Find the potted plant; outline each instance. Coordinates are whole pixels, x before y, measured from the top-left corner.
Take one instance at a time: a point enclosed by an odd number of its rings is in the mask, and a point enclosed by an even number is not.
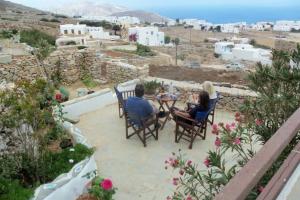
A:
[[[144,84],[145,92],[146,95],[153,95],[155,94],[157,89],[161,87],[161,84],[158,82],[154,80],[154,81],[145,82]]]

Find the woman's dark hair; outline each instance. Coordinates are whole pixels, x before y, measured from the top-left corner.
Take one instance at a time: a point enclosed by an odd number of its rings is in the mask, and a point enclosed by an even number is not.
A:
[[[208,92],[204,91],[201,91],[199,94],[199,105],[203,106],[204,109],[208,110],[209,108],[209,102],[210,100]]]
[[[144,95],[144,86],[141,84],[137,84],[135,88],[135,93],[136,97],[143,97]]]

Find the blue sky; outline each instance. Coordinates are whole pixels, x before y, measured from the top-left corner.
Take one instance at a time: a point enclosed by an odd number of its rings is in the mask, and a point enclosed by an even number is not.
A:
[[[268,6],[272,7],[277,6],[275,7],[282,6],[300,6],[300,0],[186,0],[188,1],[180,0],[88,0],[89,1],[103,3],[109,3],[113,4],[122,5],[132,9],[143,9],[152,8],[175,7],[179,7],[183,6],[187,7],[194,6],[210,6],[208,7],[215,6],[242,6],[244,7],[249,6],[253,7]],[[47,9],[55,7],[58,5],[65,4],[73,3],[81,0],[12,0],[10,1],[19,3],[33,7],[47,10]]]

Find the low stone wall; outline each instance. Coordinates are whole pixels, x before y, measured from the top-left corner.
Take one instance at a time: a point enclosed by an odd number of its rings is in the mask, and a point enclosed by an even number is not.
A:
[[[221,94],[221,98],[217,106],[218,109],[223,109],[235,112],[236,110],[237,112],[240,105],[241,107],[241,104],[244,100],[246,98],[256,98],[257,94],[254,92],[249,90],[244,87],[232,87],[235,85],[232,85],[224,84],[224,86],[215,86],[216,91],[217,91]],[[202,85],[198,83],[191,83],[182,81],[178,81],[172,80],[153,77],[148,77],[143,80],[146,81],[151,81],[155,80],[158,82],[164,82],[165,85],[169,85],[172,83],[173,86],[178,90],[179,90],[180,95],[181,93],[180,98],[183,102],[187,102],[189,98],[189,97],[193,92],[202,90]]]
[[[149,72],[149,67],[146,65],[131,65],[119,60],[114,60],[94,50],[79,50],[73,48],[59,49],[54,52],[45,60],[44,64],[48,74],[52,74],[58,70],[60,71],[64,84],[71,84],[81,79],[83,74],[89,73],[94,79],[100,83],[103,82],[116,82],[118,83],[141,77],[148,76]],[[0,80],[5,80],[10,82],[14,82],[20,80],[29,80],[31,81],[37,78],[46,77],[43,68],[39,66],[35,56],[31,55],[27,56],[13,56],[11,62],[6,64],[0,64]]]

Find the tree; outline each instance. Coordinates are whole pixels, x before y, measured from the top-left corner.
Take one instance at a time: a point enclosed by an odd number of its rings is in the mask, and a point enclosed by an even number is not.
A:
[[[117,35],[117,32],[121,30],[121,26],[119,25],[115,25],[117,24],[113,25],[112,30],[114,30],[114,35]]]
[[[170,36],[165,36],[164,41],[165,39],[165,44],[169,44],[171,41],[171,40]]]
[[[50,77],[48,72],[44,63],[44,60],[49,56],[53,49],[49,43],[45,40],[44,39],[40,39],[37,44],[37,48],[35,49],[34,54],[36,58],[38,65],[41,67],[44,74],[47,80],[50,81]]]
[[[250,44],[254,46],[256,46],[256,44],[257,44],[255,39],[251,39],[249,43]]]
[[[175,62],[177,66],[178,52],[178,46],[180,42],[180,39],[178,38],[176,38],[172,40],[172,43],[175,44],[176,50]]]

